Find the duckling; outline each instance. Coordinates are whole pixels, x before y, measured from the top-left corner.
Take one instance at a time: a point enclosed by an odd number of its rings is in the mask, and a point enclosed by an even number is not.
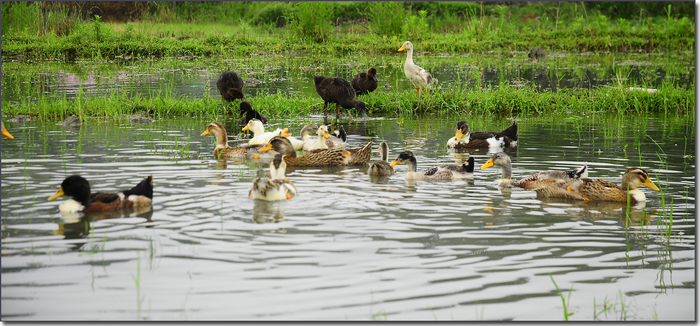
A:
[[[267,119],[262,115],[251,107],[253,106],[248,102],[244,100],[240,104],[239,109],[241,114],[245,114],[243,121],[244,124],[248,124],[250,120],[254,119],[258,119],[260,121],[264,124],[268,123],[267,122]]]
[[[286,163],[283,159],[283,154],[276,154],[270,165],[270,178],[258,178],[253,181],[253,188],[248,192],[251,198],[269,201],[275,201],[289,199],[293,198],[297,193],[297,189],[292,181],[285,177]]]
[[[9,139],[14,139],[14,138],[7,130],[2,122],[0,120],[1,130],[0,134],[5,137]]]
[[[608,201],[627,202],[627,197],[628,191],[630,196],[630,203],[633,204],[647,200],[645,195],[638,187],[645,186],[655,191],[660,191],[650,178],[647,171],[638,167],[633,167],[627,169],[623,175],[621,185],[619,186],[607,181],[599,179],[593,180],[594,179],[582,178],[566,183],[563,182],[558,184],[559,188],[566,186],[566,190],[571,193],[578,195],[585,201]]]
[[[111,210],[126,209],[151,205],[153,194],[153,179],[151,175],[147,177],[134,187],[128,190],[116,193],[91,193],[89,181],[78,175],[68,176],[62,183],[61,186],[48,200],[48,202],[67,195],[73,197],[59,206],[59,211],[63,213],[73,213],[82,212],[86,213]]]
[[[242,90],[244,83],[242,79],[238,76],[236,72],[231,71],[227,71],[222,73],[220,77],[217,81],[217,87],[220,92],[223,99],[230,102],[236,99],[245,99]]]
[[[317,130],[318,138],[314,138],[310,137],[306,139],[308,140],[304,143],[304,150],[309,151],[317,149],[327,149],[330,147],[326,143],[324,137],[327,139],[331,137],[328,133],[328,129],[326,125],[321,125]]]
[[[339,118],[339,107],[341,106],[346,109],[355,107],[363,117],[367,117],[367,111],[365,103],[356,99],[355,96],[355,91],[347,80],[339,77],[328,77],[313,75],[317,92],[324,101],[324,121],[327,120],[327,109],[328,103],[336,103],[337,118]]]
[[[471,133],[470,128],[466,121],[459,121],[457,124],[455,137],[449,139],[447,143],[447,147],[457,149],[480,148],[490,148],[497,149],[517,147],[518,131],[518,126],[516,121],[512,125],[501,132],[489,132],[491,131]]]
[[[559,171],[551,171],[541,172],[527,176],[519,181],[514,181],[511,179],[512,175],[512,165],[510,156],[502,152],[498,152],[491,157],[488,161],[481,166],[482,170],[496,165],[502,167],[502,177],[498,184],[499,187],[510,187],[511,185],[529,190],[536,190],[547,185],[562,181],[566,182],[578,179],[582,177],[588,177],[587,164],[582,167],[569,172]]]
[[[214,156],[218,159],[236,160],[248,158],[251,159],[255,158],[255,155],[259,155],[258,151],[263,145],[247,145],[236,147],[232,147],[228,146],[227,135],[225,128],[220,122],[212,122],[201,135],[202,136],[212,135],[215,136],[217,143],[216,147],[214,151]]]
[[[404,71],[406,76],[413,84],[416,89],[415,93],[417,96],[419,89],[425,89],[427,95],[428,87],[437,83],[437,79],[433,78],[431,74],[424,69],[415,64],[412,59],[413,55],[413,45],[410,41],[406,41],[398,51],[407,50],[407,55],[406,60],[404,66]]]
[[[360,72],[353,78],[352,82],[352,86],[355,91],[357,95],[362,95],[367,94],[373,92],[377,88],[378,84],[378,80],[376,76],[376,68],[372,67],[365,72]]]
[[[380,142],[378,154],[380,155],[380,160],[373,163],[370,167],[367,172],[369,175],[382,176],[389,176],[394,174],[395,170],[388,161],[388,144],[385,142]]]
[[[347,165],[350,161],[351,155],[350,151],[343,149],[338,149],[334,148],[328,149],[318,149],[307,152],[303,156],[297,157],[296,153],[292,144],[287,138],[280,136],[274,136],[268,143],[268,144],[258,150],[258,152],[263,153],[270,150],[274,150],[279,153],[284,154],[284,160],[288,166],[336,166]]]
[[[409,167],[409,171],[406,175],[406,180],[444,180],[473,178],[474,162],[474,158],[470,157],[467,164],[446,164],[436,167],[431,168],[419,174],[416,172],[417,162],[414,154],[410,151],[403,151],[390,165],[392,167],[405,161]]]
[[[287,132],[289,128],[279,129],[279,128],[274,131],[270,132],[265,132],[263,124],[260,120],[256,119],[251,119],[248,123],[242,130],[243,131],[251,130],[255,136],[249,140],[248,145],[263,145],[267,143],[272,137],[277,136],[282,136],[286,137],[292,135]]]

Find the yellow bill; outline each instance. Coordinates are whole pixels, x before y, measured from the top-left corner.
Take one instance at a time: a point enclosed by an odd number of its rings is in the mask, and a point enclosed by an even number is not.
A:
[[[646,179],[646,180],[643,185],[651,189],[656,191],[660,191],[660,190],[652,181],[648,176]]]
[[[455,140],[460,141],[463,136],[463,134],[461,130],[458,130],[456,131]]]
[[[398,159],[394,161],[390,164],[390,166],[394,166],[402,163],[402,160],[400,159]]]
[[[493,158],[489,159],[486,163],[482,165],[480,169],[484,169],[494,166],[493,159],[491,159]]]
[[[258,152],[265,152],[273,149],[271,144],[269,142],[267,145],[259,149]]]
[[[48,201],[51,201],[61,197],[65,196],[64,192],[61,186],[52,196],[48,198]]]
[[[330,138],[330,135],[327,133],[325,131],[323,136],[326,138]]]
[[[7,130],[3,124],[2,129],[2,130],[0,134],[5,137],[9,139],[14,139],[14,138]]]
[[[249,124],[247,124],[242,130],[242,131],[246,131],[249,130]]]
[[[206,130],[199,136],[206,136],[210,134],[209,131],[210,130]]]
[[[292,136],[292,133],[290,132],[288,132],[288,128],[284,128],[282,132],[281,131],[281,136],[286,137]]]
[[[403,46],[399,49],[398,50],[399,52],[405,50],[405,48],[406,50],[405,45],[401,45]]]

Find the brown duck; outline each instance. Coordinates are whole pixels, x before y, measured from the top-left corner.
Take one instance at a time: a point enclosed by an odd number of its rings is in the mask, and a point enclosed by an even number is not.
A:
[[[356,99],[355,96],[355,91],[350,83],[345,79],[338,77],[328,77],[313,75],[317,92],[324,101],[324,119],[327,119],[327,109],[328,103],[336,103],[337,118],[339,118],[339,107],[341,106],[346,109],[355,107],[363,117],[367,117],[367,110],[364,102]]]
[[[232,101],[236,99],[245,99],[242,90],[243,84],[244,86],[244,81],[238,76],[236,72],[231,71],[223,72],[217,82],[217,87],[220,92],[223,99],[227,101]]]
[[[377,88],[378,84],[378,80],[376,76],[376,69],[372,66],[368,71],[359,73],[353,78],[352,82],[352,86],[355,91],[357,95],[363,95],[372,92]]]
[[[265,152],[271,150],[284,154],[284,159],[288,166],[333,166],[366,164],[369,160],[371,153],[371,141],[362,148],[349,149],[339,148],[317,149],[306,152],[304,155],[297,157],[294,148],[288,138],[277,136],[272,138],[268,144],[259,150],[259,152]]]

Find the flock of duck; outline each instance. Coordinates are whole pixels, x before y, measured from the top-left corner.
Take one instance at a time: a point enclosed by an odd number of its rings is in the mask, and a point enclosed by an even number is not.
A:
[[[268,121],[246,101],[242,91],[244,82],[235,72],[227,71],[220,76],[217,85],[223,100],[230,101],[241,99],[241,114],[245,116],[245,126],[241,131],[251,131],[254,135],[245,146],[229,147],[226,129],[220,122],[211,122],[201,136],[213,135],[217,141],[213,156],[220,160],[270,160],[270,177],[256,178],[249,192],[251,198],[269,201],[292,199],[298,191],[294,183],[285,176],[286,166],[347,166],[368,164],[372,150],[372,140],[360,148],[348,148],[346,144],[347,136],[342,126],[332,134],[326,125],[309,124],[300,130],[300,138],[293,137],[287,128],[266,132],[263,125]],[[447,147],[453,149],[489,148],[496,153],[482,165],[481,170],[497,165],[503,169],[499,187],[517,187],[536,192],[538,196],[575,199],[587,201],[613,201],[635,203],[645,201],[645,195],[639,188],[643,186],[659,191],[644,169],[636,167],[628,168],[623,175],[621,186],[604,180],[588,178],[587,164],[571,171],[547,171],[535,173],[516,181],[512,179],[512,159],[502,150],[517,147],[518,137],[517,121],[501,132],[471,132],[467,121],[458,121],[454,136],[447,141]],[[89,182],[78,174],[65,179],[49,201],[65,196],[73,197],[59,206],[59,210],[64,213],[87,212],[127,209],[151,205],[153,194],[153,179],[150,175],[131,189],[115,193],[91,193]],[[385,141],[379,144],[380,159],[373,163],[366,172],[373,176],[390,176],[396,173],[394,166],[404,163],[408,165],[407,180],[441,180],[472,179],[475,165],[474,158],[470,157],[465,164],[445,164],[430,168],[422,172],[417,172],[417,159],[411,151],[403,151],[390,163],[388,159],[389,148]],[[376,69],[372,67],[368,71],[357,74],[351,83],[340,77],[313,76],[317,92],[324,101],[324,118],[327,117],[327,105],[336,102],[336,112],[339,117],[339,107],[356,109],[364,116],[367,112],[365,103],[355,98],[355,94],[364,94],[374,91],[377,87]],[[413,63],[413,44],[407,40],[398,51],[408,50],[403,72],[416,88],[416,96],[420,90],[427,90],[438,81],[427,71]],[[13,140],[3,125],[1,135]]]

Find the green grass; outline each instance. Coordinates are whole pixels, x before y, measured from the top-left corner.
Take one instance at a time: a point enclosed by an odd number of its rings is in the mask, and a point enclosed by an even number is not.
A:
[[[657,94],[642,92],[630,92],[626,88],[610,87],[588,90],[561,89],[557,92],[538,92],[529,87],[518,88],[506,85],[493,89],[467,89],[459,86],[442,88],[427,94],[422,93],[417,96],[412,92],[375,92],[362,97],[371,115],[387,115],[437,113],[514,116],[554,113],[581,114],[606,112],[624,114],[636,114],[662,112],[672,115],[694,115],[695,92],[691,89],[680,88],[668,85],[662,86]],[[170,92],[156,92],[149,96],[136,95],[131,97],[115,92],[105,97],[85,96],[81,90],[75,100],[63,97],[53,98],[41,94],[35,103],[28,100],[4,103],[3,114],[9,116],[20,114],[29,115],[45,121],[63,119],[70,115],[122,119],[126,119],[128,115],[145,110],[149,115],[161,117],[172,116],[214,117],[237,111],[238,102],[225,103],[218,98],[205,98],[190,99],[175,96]],[[323,112],[323,101],[316,95],[288,95],[277,93],[272,95],[251,97],[248,100],[254,108],[269,118],[304,116]],[[341,109],[345,113],[357,115],[354,109],[347,110]],[[335,111],[335,105],[331,105],[329,111]]]

